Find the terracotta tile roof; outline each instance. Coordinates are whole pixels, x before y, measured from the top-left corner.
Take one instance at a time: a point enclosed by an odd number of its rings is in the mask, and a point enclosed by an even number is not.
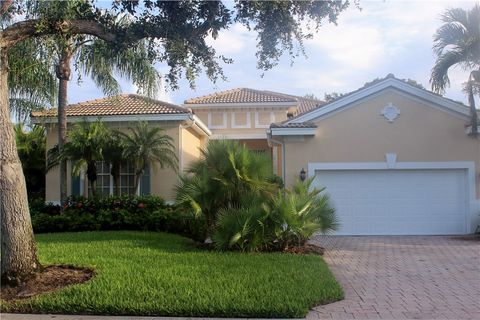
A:
[[[298,108],[294,111],[293,115],[296,116],[300,114],[302,114],[318,107],[320,107],[326,104],[326,102],[322,100],[303,97],[280,93],[273,92],[269,91],[265,91],[267,92],[274,93],[278,95],[282,95],[289,98],[296,99],[298,103]]]
[[[246,88],[237,88],[234,89],[218,92],[208,95],[198,97],[190,99],[185,101],[185,104],[211,104],[234,103],[263,103],[288,102],[297,103],[297,99],[292,97],[274,92],[257,90]]]
[[[317,126],[315,123],[311,122],[303,122],[301,123],[292,123],[288,124],[278,123],[272,123],[270,126],[270,128],[317,128]]]
[[[148,98],[140,95],[132,94],[124,94],[116,96],[87,101],[75,104],[67,105],[66,110],[67,116],[99,116],[122,115],[160,114],[184,114],[191,113],[188,109],[169,103]],[[49,117],[57,115],[57,108],[40,111],[32,112],[31,117]]]

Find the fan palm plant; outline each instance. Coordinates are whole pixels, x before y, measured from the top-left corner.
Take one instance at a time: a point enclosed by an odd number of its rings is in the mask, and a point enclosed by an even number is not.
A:
[[[89,122],[85,121],[77,123],[68,134],[68,141],[60,151],[59,156],[59,161],[71,160],[74,164],[72,171],[74,175],[79,175],[82,169],[86,169],[86,173],[90,186],[92,196],[97,196],[96,182],[97,178],[97,168],[96,163],[103,160],[103,150],[108,140],[110,134],[109,130],[104,123],[99,120],[95,122]]]
[[[327,233],[337,230],[339,226],[334,208],[330,205],[329,196],[323,192],[325,188],[321,189],[312,188],[313,177],[303,182],[298,180],[285,195],[279,194],[274,200],[270,209],[272,211],[271,216],[278,220],[276,225],[281,227],[276,229],[276,238],[283,242],[282,246],[286,247],[290,245],[304,245],[309,238],[316,232]]]
[[[471,73],[465,86],[467,93],[470,106],[471,120],[471,136],[478,136],[478,119],[477,110],[475,104],[474,93],[480,86],[480,5],[476,4],[469,12],[460,8],[448,9],[442,16],[443,25],[437,30],[434,36],[434,42],[433,49],[437,57],[434,67],[432,69],[430,81],[434,91],[438,93],[443,93],[450,83],[448,72],[451,68],[457,66]]]
[[[142,176],[149,165],[157,163],[162,168],[169,167],[176,171],[178,168],[178,160],[172,138],[168,135],[164,133],[164,129],[158,126],[150,125],[146,122],[137,122],[134,127],[129,129],[129,134],[122,132],[118,132],[121,137],[124,150],[123,151],[124,159],[133,164],[135,175],[135,180],[134,184],[135,190],[139,191],[139,184]]]
[[[206,239],[208,240],[214,229],[218,213],[221,209],[242,207],[244,203],[249,201],[245,200],[247,195],[254,193],[264,198],[272,198],[278,189],[278,185],[273,180],[270,160],[264,155],[256,154],[237,142],[225,140],[216,140],[210,142],[205,150],[202,150],[202,157],[189,168],[188,174],[182,177],[180,183],[176,188],[176,202],[193,209],[196,214],[205,216],[207,223],[207,232]]]

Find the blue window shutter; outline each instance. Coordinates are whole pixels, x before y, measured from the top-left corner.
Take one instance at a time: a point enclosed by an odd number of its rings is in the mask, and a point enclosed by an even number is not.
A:
[[[71,194],[75,196],[79,196],[81,195],[80,188],[80,176],[72,176],[71,183]]]
[[[140,187],[140,195],[149,195],[150,193],[150,171],[149,167],[147,167],[144,172],[141,178]]]

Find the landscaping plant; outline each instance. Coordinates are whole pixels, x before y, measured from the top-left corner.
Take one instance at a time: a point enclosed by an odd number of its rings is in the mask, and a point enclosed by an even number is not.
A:
[[[236,208],[242,205],[242,198],[252,193],[266,199],[273,197],[278,189],[278,182],[273,177],[271,162],[265,155],[257,154],[235,141],[221,140],[209,141],[208,146],[202,152],[201,159],[194,163],[188,171],[181,179],[180,183],[176,188],[176,199],[178,204],[193,210],[197,216],[204,215],[208,227],[206,239],[210,237],[215,227],[219,211],[223,209]]]
[[[298,180],[290,190],[280,191],[273,199],[263,199],[256,197],[246,197],[243,207],[224,209],[220,211],[213,239],[216,247],[223,250],[262,251],[284,250],[292,246],[304,246],[309,238],[317,232],[326,233],[336,230],[338,225],[334,209],[330,206],[328,194],[321,194],[324,189],[318,190],[311,187],[313,179],[309,179],[304,182]]]
[[[225,250],[260,251],[283,250],[290,246],[303,246],[315,232],[327,233],[338,228],[335,211],[330,205],[328,197],[319,190],[312,188],[312,178],[304,182],[297,181],[289,191],[282,188],[283,183],[273,176],[269,159],[264,155],[256,154],[237,142],[217,140],[211,142],[203,153],[203,157],[192,166],[176,188],[178,204],[191,210],[198,216],[204,216],[207,224],[206,240],[212,240],[216,249]]]

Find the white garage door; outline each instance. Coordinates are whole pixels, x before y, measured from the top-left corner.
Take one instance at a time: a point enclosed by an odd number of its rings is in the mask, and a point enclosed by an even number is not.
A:
[[[466,234],[466,170],[335,170],[329,171],[316,171],[316,176],[314,182],[315,187],[326,187],[325,192],[329,194],[334,205],[341,225],[339,231],[335,234],[350,235],[423,235]]]

